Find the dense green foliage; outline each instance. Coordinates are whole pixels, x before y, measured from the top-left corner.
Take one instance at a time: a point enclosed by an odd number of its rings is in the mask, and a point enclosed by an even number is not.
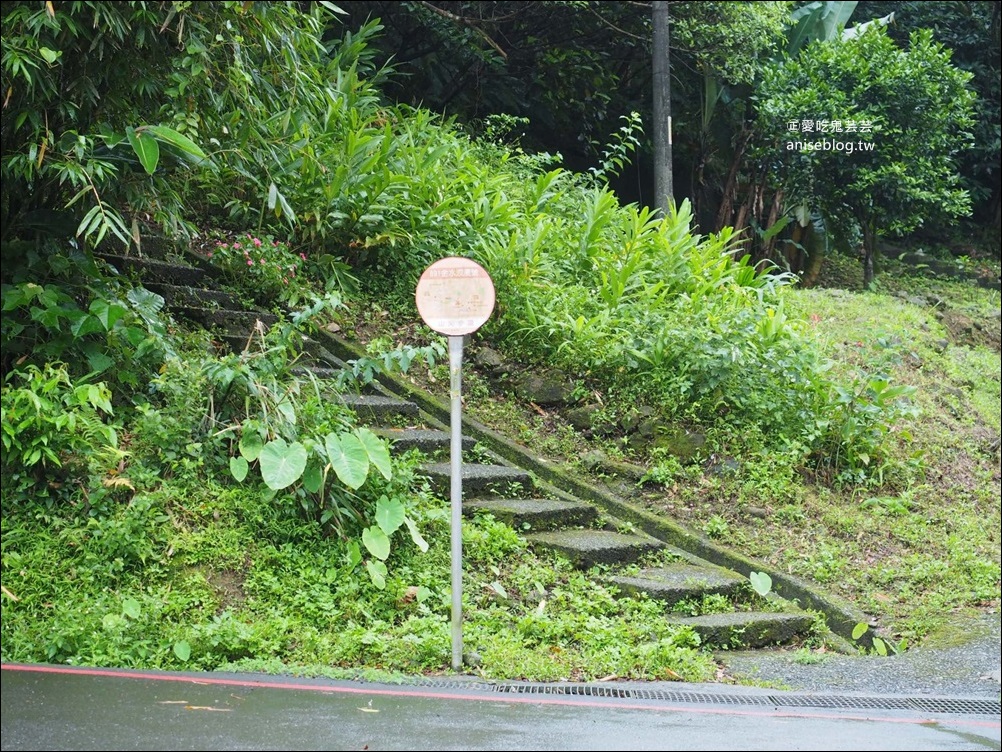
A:
[[[391,61],[398,71],[384,90],[394,99],[453,114],[479,132],[478,124],[497,112],[528,118],[523,130],[531,147],[563,155],[563,165],[582,170],[599,160],[601,145],[624,112],[639,112],[644,123],[651,123],[651,12],[649,3],[509,3],[465,2],[433,3],[357,2],[346,7],[354,24],[376,16],[387,28],[374,42],[380,60]],[[780,219],[769,214],[768,198],[749,190],[760,181],[760,166],[746,151],[747,141],[759,135],[755,126],[756,89],[762,67],[779,54],[795,56],[809,40],[838,38],[843,26],[861,26],[876,18],[890,23],[889,34],[904,48],[912,31],[927,28],[954,53],[953,64],[976,75],[971,84],[978,97],[974,146],[955,158],[981,227],[998,226],[999,194],[994,187],[999,161],[999,10],[994,2],[864,2],[828,0],[790,3],[670,3],[675,184],[678,193],[691,199],[699,226],[705,231],[733,223],[742,203],[760,226]],[[653,133],[648,133],[633,169],[614,182],[620,194],[653,205],[649,163]],[[947,233],[926,227],[925,237],[951,238]],[[756,205],[765,198],[764,212]]]
[[[857,18],[881,17],[894,12],[894,22],[888,28],[889,35],[902,46],[907,47],[911,35],[918,29],[930,29],[935,40],[951,51],[951,64],[972,74],[970,86],[976,95],[972,128],[973,140],[971,147],[956,155],[963,186],[970,193],[976,217],[984,223],[998,226],[1000,207],[1000,151],[1002,145],[1002,10],[998,3],[981,1],[945,2],[938,0],[922,2],[886,2],[878,0],[865,0],[858,5]]]
[[[759,116],[771,150],[766,160],[771,165],[790,205],[801,203],[809,210],[821,209],[830,226],[855,226],[864,239],[866,283],[872,281],[874,248],[879,235],[906,233],[923,223],[969,213],[969,194],[961,188],[953,157],[968,143],[974,94],[965,88],[971,76],[951,65],[949,51],[933,41],[931,32],[915,32],[906,51],[899,48],[880,26],[874,26],[857,37],[810,45],[798,57],[766,71],[759,92]],[[828,124],[821,133],[814,130],[818,121]],[[810,123],[812,129],[801,132],[801,123]]]

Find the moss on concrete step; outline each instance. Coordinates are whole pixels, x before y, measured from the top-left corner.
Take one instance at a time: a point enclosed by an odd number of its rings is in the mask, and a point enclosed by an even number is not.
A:
[[[630,576],[621,575],[608,577],[608,581],[617,586],[624,595],[645,594],[651,598],[671,605],[685,599],[698,598],[708,594],[718,594],[730,597],[739,593],[747,587],[747,579],[731,571],[715,566],[697,566],[690,564],[679,563],[657,568],[643,569],[638,575]]]
[[[510,491],[528,491],[533,485],[531,477],[526,471],[502,465],[468,464],[462,464],[461,473],[464,497],[475,498],[503,495]],[[428,478],[436,492],[447,497],[451,491],[451,463],[431,463],[421,467],[421,472]]]
[[[482,499],[463,502],[463,512],[469,515],[477,511],[489,512],[497,519],[518,530],[551,530],[563,526],[590,525],[597,519],[597,509],[587,503],[546,499]]]
[[[413,449],[417,449],[429,455],[451,449],[451,432],[437,429],[416,429],[380,428],[374,430],[377,434],[391,442],[395,451],[403,452]],[[462,441],[463,452],[472,450],[476,442],[472,438],[463,436]]]
[[[755,648],[775,644],[787,643],[809,632],[813,622],[813,617],[805,613],[733,612],[690,617],[671,618],[670,622],[691,626],[700,636],[704,645],[721,648]]]
[[[248,332],[256,328],[258,322],[268,329],[277,322],[278,317],[273,313],[198,307],[190,306],[172,306],[173,313],[197,322],[207,328],[213,328],[229,332]]]
[[[579,568],[588,568],[597,564],[630,564],[645,554],[657,552],[665,547],[664,543],[652,538],[601,530],[564,530],[531,535],[526,537],[533,545],[555,550],[572,560]]]
[[[336,396],[344,405],[355,412],[361,420],[383,421],[396,416],[414,416],[418,414],[418,408],[415,403],[388,396],[369,394],[353,394],[347,393]]]
[[[146,258],[126,257],[108,254],[101,254],[102,258],[121,273],[125,275],[135,275],[141,278],[155,280],[175,285],[199,287],[207,281],[208,274],[202,269],[191,266]]]
[[[243,306],[240,300],[228,293],[218,290],[154,282],[144,282],[144,287],[149,290],[162,296],[169,307],[188,306],[205,308],[212,307],[234,310],[242,310]]]

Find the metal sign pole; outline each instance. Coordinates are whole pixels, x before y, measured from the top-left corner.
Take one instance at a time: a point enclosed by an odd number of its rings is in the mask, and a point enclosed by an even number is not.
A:
[[[462,433],[461,402],[461,377],[463,346],[463,336],[449,336],[450,387],[451,407],[451,570],[452,604],[452,669],[459,671],[463,662],[462,614]]]
[[[462,611],[462,425],[461,380],[463,337],[476,331],[489,319],[495,304],[495,290],[488,272],[473,260],[458,256],[443,258],[433,263],[422,273],[415,291],[415,300],[420,316],[431,329],[448,336],[449,348],[451,410],[451,515],[452,669],[459,672],[463,664]]]

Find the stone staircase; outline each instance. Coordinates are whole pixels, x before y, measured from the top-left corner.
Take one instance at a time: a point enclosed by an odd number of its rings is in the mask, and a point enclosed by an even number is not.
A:
[[[590,569],[623,597],[646,597],[664,603],[666,620],[691,626],[708,646],[723,649],[753,648],[793,642],[807,636],[816,623],[816,614],[803,610],[794,599],[826,615],[829,628],[848,630],[864,616],[841,604],[834,604],[793,579],[773,572],[774,591],[764,598],[754,593],[744,572],[766,568],[722,551],[706,541],[647,515],[576,482],[559,483],[543,461],[470,420],[464,420],[463,514],[490,514],[522,533],[533,548],[553,550],[583,569]],[[245,308],[238,299],[218,288],[210,266],[195,256],[191,263],[101,254],[110,265],[163,297],[170,312],[214,331],[217,340],[240,352],[256,328],[276,322],[274,314]],[[448,408],[434,398],[388,378],[377,381],[358,394],[343,394],[344,404],[399,452],[417,449],[428,457],[423,470],[433,489],[448,499],[450,481]],[[347,361],[362,355],[348,342],[324,333],[303,343],[308,357],[300,368],[319,380],[334,378]],[[681,615],[680,604],[690,611],[707,596],[718,596],[715,602],[733,604],[725,613]],[[780,597],[783,590],[794,597]]]

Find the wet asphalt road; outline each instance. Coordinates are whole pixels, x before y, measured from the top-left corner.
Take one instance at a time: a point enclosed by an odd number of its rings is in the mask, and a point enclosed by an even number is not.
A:
[[[645,689],[616,698],[607,685],[585,685],[581,696],[500,692],[477,682],[440,682],[438,686],[377,684],[288,678],[250,674],[137,672],[52,666],[4,664],[0,673],[2,750],[141,750],[255,750],[495,750],[1002,750],[997,700],[991,713],[954,699],[920,708],[895,705],[894,699],[844,695],[832,708],[805,693],[712,685],[659,685],[667,691]]]

